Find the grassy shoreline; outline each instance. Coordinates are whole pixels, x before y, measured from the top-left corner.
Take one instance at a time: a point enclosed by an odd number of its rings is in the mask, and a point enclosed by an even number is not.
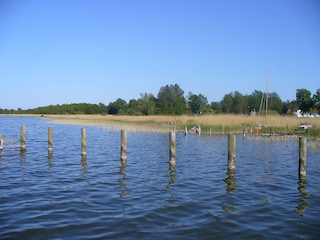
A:
[[[25,114],[9,114],[7,115],[0,115],[1,116],[16,116],[20,117],[24,116],[33,117],[43,117],[48,120],[58,123],[81,125],[94,125],[114,129],[123,129],[129,131],[139,131],[166,132],[175,129],[178,131],[183,131],[186,127],[189,129],[196,125],[201,125],[201,134],[215,134],[232,132],[235,133],[241,133],[245,130],[247,133],[252,129],[259,125],[267,125],[258,131],[261,133],[271,133],[305,134],[315,137],[320,137],[320,118],[298,118],[294,116],[289,116],[271,115],[266,118],[261,116],[250,116],[229,114],[209,115],[192,115],[170,116],[161,115],[147,116],[132,116],[110,115],[47,115]],[[312,129],[305,131],[298,131],[298,126],[305,124],[308,125],[312,125]]]

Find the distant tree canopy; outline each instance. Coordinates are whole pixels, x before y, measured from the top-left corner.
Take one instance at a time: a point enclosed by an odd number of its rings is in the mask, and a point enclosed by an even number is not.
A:
[[[71,103],[73,104],[51,105],[44,107],[39,107],[32,109],[25,110],[19,109],[15,112],[12,112],[12,110],[9,112],[0,109],[0,113],[15,113],[36,114],[106,114],[107,112],[107,107],[105,104],[101,103],[97,104],[81,103]]]
[[[316,94],[313,96],[314,106],[316,109],[320,110],[320,87],[318,90],[317,88]]]
[[[77,103],[57,105],[51,105],[44,107],[39,107],[32,109],[23,110],[19,107],[17,110],[9,109],[0,109],[0,114],[24,113],[27,114],[110,114],[133,115],[166,115],[195,114],[217,113],[236,114],[248,114],[255,112],[265,111],[265,101],[268,99],[268,111],[280,114],[289,114],[298,109],[304,112],[320,112],[320,87],[313,96],[309,90],[301,88],[296,90],[296,100],[283,102],[278,94],[274,92],[268,94],[268,98],[265,95],[262,91],[255,90],[250,94],[244,95],[237,91],[225,94],[220,102],[213,102],[209,104],[206,97],[201,94],[196,94],[189,92],[187,96],[184,96],[184,92],[178,84],[172,84],[161,87],[156,98],[153,94],[141,93],[139,99],[132,99],[127,103],[124,99],[118,98],[115,102],[110,102],[107,106],[102,103],[97,104],[81,103]]]
[[[221,102],[222,111],[225,113],[248,114],[254,112],[265,111],[266,104],[266,97],[264,93],[256,90],[249,95],[243,95],[236,91],[234,93],[230,93],[225,95]],[[285,113],[287,112],[283,112],[283,103],[280,98],[278,94],[274,92],[268,94],[268,110],[271,110],[279,114]]]
[[[309,90],[305,89],[297,89],[296,94],[296,100],[299,107],[302,112],[309,112],[313,111],[311,110],[314,106],[314,102],[312,98],[311,97],[311,93]]]
[[[197,95],[192,93],[193,92],[189,92],[187,104],[190,111],[195,114],[206,113],[210,111],[210,107],[208,103],[207,98],[201,94]]]
[[[177,114],[184,114],[186,111],[186,101],[184,96],[184,92],[180,87],[178,84],[173,85],[171,84],[161,88],[158,94],[157,105],[158,109],[158,113],[163,114],[168,114],[172,115]]]

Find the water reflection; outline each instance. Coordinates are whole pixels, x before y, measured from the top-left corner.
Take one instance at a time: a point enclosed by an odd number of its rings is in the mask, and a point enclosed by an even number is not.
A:
[[[227,176],[228,177],[224,179],[224,181],[227,185],[226,190],[227,194],[229,194],[237,189],[236,186],[235,170],[233,169],[228,169]],[[231,202],[232,203],[233,199],[231,195],[227,195],[228,203],[222,202],[221,204],[221,208],[226,212],[232,212],[232,213],[237,211],[237,209],[233,204],[230,204]],[[228,202],[230,201],[230,203]]]
[[[82,168],[81,173],[81,177],[85,177],[86,176],[88,164],[87,163],[86,158],[84,155],[81,159],[80,163]]]
[[[21,150],[20,153],[20,159],[24,159],[25,161],[26,157],[26,150]]]
[[[126,184],[126,180],[127,176],[125,172],[126,164],[127,161],[122,161],[122,165],[121,163],[119,174],[123,175],[122,176],[122,177],[118,179],[118,181],[120,185],[121,189],[121,193],[120,191],[119,195],[122,199],[123,198],[131,195],[131,191],[128,190],[128,186]]]
[[[170,189],[171,185],[175,184],[176,171],[176,167],[173,165],[169,164],[169,179],[167,187],[167,189]]]
[[[299,215],[302,216],[304,216],[304,213],[309,205],[308,199],[309,195],[309,193],[307,192],[305,192],[307,185],[307,183],[306,178],[300,178],[298,184],[299,184],[298,189],[300,193],[300,202],[294,211]]]
[[[48,160],[50,161],[51,160],[53,155],[52,151],[48,150]]]
[[[26,175],[28,172],[26,158],[26,154],[25,154],[26,152],[25,151],[21,151],[20,154],[20,167],[23,174],[23,179],[25,174]]]
[[[49,157],[47,162],[48,166],[47,170],[50,171],[51,171],[52,165],[53,165],[51,160],[53,159],[50,158]]]
[[[52,162],[52,150],[51,152],[49,151],[48,150],[48,155],[47,162],[48,166],[47,170],[50,171],[51,171],[52,165],[53,165]]]
[[[232,191],[236,190],[236,185],[235,170],[229,169],[228,168],[227,176],[228,177],[224,179],[224,182],[228,183],[227,184],[226,191],[227,193],[231,193]]]
[[[23,165],[24,163],[25,165],[26,161],[26,151],[21,151],[20,154],[20,162],[21,168]]]

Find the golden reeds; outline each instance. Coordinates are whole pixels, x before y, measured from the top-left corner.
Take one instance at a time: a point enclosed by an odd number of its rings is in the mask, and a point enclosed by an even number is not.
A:
[[[296,128],[300,125],[305,124],[311,125],[315,128],[320,128],[320,118],[298,118],[294,116],[288,116],[272,115],[267,117],[257,116],[233,115],[219,114],[217,115],[195,115],[167,116],[131,116],[109,115],[45,115],[46,118],[52,120],[62,123],[69,124],[98,125],[116,129],[124,129],[130,131],[167,131],[175,128],[177,131],[182,130],[188,125],[188,129],[194,125],[201,125],[202,131],[207,133],[210,128],[214,132],[220,131],[225,128],[228,130],[239,131],[246,127],[253,127],[259,125],[267,125],[272,128],[292,129]]]

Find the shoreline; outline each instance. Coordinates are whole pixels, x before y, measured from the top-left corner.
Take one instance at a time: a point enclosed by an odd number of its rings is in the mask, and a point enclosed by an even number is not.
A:
[[[167,132],[171,130],[171,125],[164,126],[166,125],[148,124],[140,123],[123,120],[115,119],[111,119],[108,117],[101,115],[66,115],[68,116],[60,115],[43,115],[42,117],[48,120],[58,124],[82,125],[89,126],[98,126],[113,130],[139,131],[144,132]]]
[[[109,115],[68,114],[62,114],[58,115],[52,114],[0,114],[0,116],[23,117],[39,117],[56,123],[77,125],[100,126],[117,130],[137,131],[158,132],[168,132],[174,130],[178,132],[183,131],[186,127],[189,129],[197,125],[201,125],[201,133],[205,135],[213,134],[242,133],[250,134],[250,129],[265,121],[265,117],[259,116],[229,115],[183,115],[179,116],[163,115],[141,116]],[[297,118],[293,116],[276,116],[268,116],[268,124],[265,132],[259,132],[266,134],[270,131],[271,133],[286,135],[292,134],[297,135],[296,131],[301,124],[311,124],[315,130],[320,129],[320,123],[319,119],[311,119]]]

